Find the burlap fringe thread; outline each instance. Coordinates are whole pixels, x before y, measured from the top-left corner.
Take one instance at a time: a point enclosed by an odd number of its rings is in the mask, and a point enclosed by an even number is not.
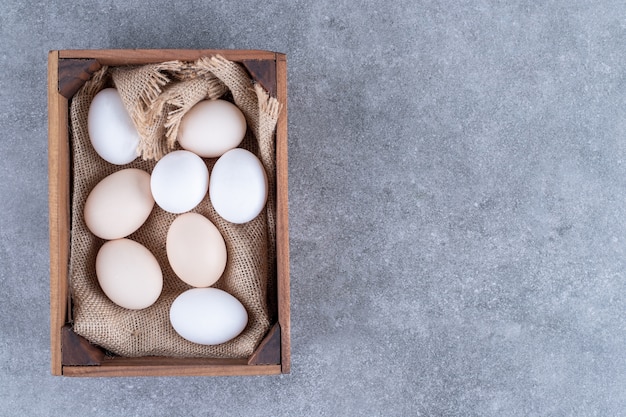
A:
[[[72,99],[70,114],[74,165],[70,270],[70,286],[73,302],[74,331],[115,354],[128,357],[145,356],[244,358],[251,354],[267,331],[275,315],[276,304],[273,281],[275,270],[275,186],[274,131],[280,110],[280,102],[268,95],[260,85],[254,84],[241,65],[213,55],[191,63],[174,61],[137,67],[102,67]],[[165,239],[169,226],[176,216],[156,206],[145,224],[129,237],[145,246],[155,255],[163,270],[164,286],[160,299],[152,306],[138,311],[123,309],[108,300],[98,285],[95,273],[95,255],[104,241],[95,237],[87,229],[82,216],[85,201],[89,193],[101,179],[122,168],[138,168],[151,172],[157,160],[179,147],[176,140],[182,118],[199,100],[220,98],[227,94],[245,115],[249,130],[240,146],[258,155],[268,175],[269,195],[265,210],[254,221],[241,225],[231,224],[217,215],[207,196],[194,211],[210,219],[218,228],[226,241],[228,257],[225,273],[214,286],[229,292],[241,301],[249,315],[249,324],[240,336],[222,345],[204,346],[191,343],[177,335],[169,323],[169,308],[176,296],[190,287],[177,278],[169,266],[165,249]],[[91,147],[87,130],[87,117],[89,106],[95,94],[112,81],[140,134],[139,152],[142,158],[122,167],[114,166],[101,159]],[[216,160],[205,160],[210,170]]]

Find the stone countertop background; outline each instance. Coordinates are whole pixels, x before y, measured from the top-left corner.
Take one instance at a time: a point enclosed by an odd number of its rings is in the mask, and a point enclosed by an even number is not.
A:
[[[5,0],[0,13],[0,197],[0,416],[143,416],[355,416],[626,416],[626,68],[626,3],[619,1],[448,1],[399,2],[295,1],[88,1],[78,2]],[[292,325],[292,374],[273,377],[75,379],[50,376],[46,69],[48,49],[223,48],[274,50],[288,54]]]

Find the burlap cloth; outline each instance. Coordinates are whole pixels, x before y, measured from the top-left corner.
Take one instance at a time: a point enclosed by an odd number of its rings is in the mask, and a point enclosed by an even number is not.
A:
[[[70,273],[70,286],[73,308],[73,328],[76,333],[114,354],[130,357],[145,356],[241,358],[250,355],[266,333],[275,316],[275,175],[274,132],[280,105],[252,80],[240,65],[215,55],[190,63],[176,61],[138,67],[104,67],[93,76],[72,99],[70,113],[73,160],[73,186]],[[269,197],[264,211],[253,221],[240,225],[229,223],[218,216],[207,197],[192,211],[204,215],[216,225],[226,242],[228,257],[225,273],[214,286],[230,293],[243,304],[249,315],[248,325],[238,337],[221,345],[205,346],[188,342],[175,332],[169,323],[169,309],[174,299],[190,287],[174,274],[167,259],[165,245],[168,228],[176,216],[155,206],[145,224],[129,238],[142,244],[155,255],[163,272],[164,282],[162,294],[155,304],[143,310],[127,310],[112,303],[100,289],[95,272],[95,257],[104,241],[91,234],[83,221],[83,209],[86,198],[95,185],[106,176],[125,168],[139,168],[151,173],[156,161],[168,152],[179,148],[176,139],[180,119],[199,100],[220,98],[232,100],[246,116],[248,131],[241,146],[259,157],[268,175]],[[98,156],[90,143],[87,127],[88,108],[95,94],[107,85],[116,87],[140,134],[140,158],[124,166],[111,165]],[[216,159],[205,159],[210,171]]]

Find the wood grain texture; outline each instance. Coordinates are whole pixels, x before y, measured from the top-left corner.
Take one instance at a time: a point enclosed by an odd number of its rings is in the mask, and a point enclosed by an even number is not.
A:
[[[281,332],[281,357],[282,373],[290,373],[290,279],[288,205],[288,144],[287,119],[288,115],[287,102],[287,69],[286,54],[276,54],[277,98],[283,105],[277,124],[276,135],[276,153],[277,217],[277,266],[278,316]]]
[[[253,354],[248,360],[248,365],[275,364],[280,364],[281,360],[280,329],[280,326],[277,322],[269,331]]]
[[[146,357],[144,358],[121,358],[105,359],[100,366],[67,366],[63,368],[63,375],[77,377],[84,376],[91,377],[156,376],[222,376],[273,375],[280,374],[281,370],[280,365],[248,365],[246,359],[193,359]]]
[[[67,319],[69,241],[70,219],[69,194],[70,162],[69,158],[68,119],[68,101],[58,92],[58,51],[50,51],[48,59],[48,150],[49,206],[50,271],[50,318],[51,370],[54,375],[62,375],[61,330]]]
[[[58,65],[58,89],[61,95],[68,99],[70,99],[80,88],[88,80],[89,80],[94,72],[101,68],[100,63],[94,59],[60,59]]]
[[[62,329],[62,336],[61,340],[62,344],[62,362],[63,366],[72,365],[86,365],[91,366],[96,365],[100,365],[104,357],[104,353],[102,349],[92,344],[87,340],[74,332],[69,325],[65,325]]]
[[[244,60],[241,62],[248,71],[254,80],[260,83],[269,93],[272,97],[276,97],[276,65],[275,61],[265,60]]]
[[[173,49],[136,49],[134,50],[65,50],[59,51],[59,58],[90,59],[95,59],[102,65],[135,65],[151,63],[156,63],[173,60],[192,61],[204,56],[219,54],[227,59],[237,61],[248,60],[274,60],[277,54],[269,51],[251,50],[229,50],[213,49],[195,50]]]

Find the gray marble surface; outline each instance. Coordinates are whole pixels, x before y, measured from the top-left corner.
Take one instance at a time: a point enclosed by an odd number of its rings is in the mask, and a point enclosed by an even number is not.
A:
[[[622,1],[424,1],[420,2],[274,1],[140,1],[30,2],[5,0],[0,10],[0,197],[0,416],[177,416],[413,416],[626,416],[626,54],[626,4]],[[47,50],[77,48],[227,48],[276,50],[288,54],[293,373],[275,377],[73,379],[50,376],[49,325],[46,66]]]

